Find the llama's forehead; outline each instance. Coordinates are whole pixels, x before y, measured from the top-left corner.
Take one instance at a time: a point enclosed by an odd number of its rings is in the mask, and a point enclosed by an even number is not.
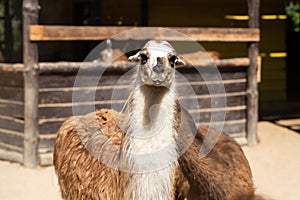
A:
[[[143,49],[150,55],[150,57],[154,58],[161,57],[167,57],[170,53],[174,53],[175,51],[171,44],[166,41],[156,41],[152,40],[148,42],[147,42]]]

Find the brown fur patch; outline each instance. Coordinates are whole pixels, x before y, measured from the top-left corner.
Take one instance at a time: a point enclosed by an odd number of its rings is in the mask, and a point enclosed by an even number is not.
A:
[[[54,152],[54,166],[58,179],[63,199],[71,200],[88,199],[96,200],[107,199],[118,200],[122,198],[129,176],[129,174],[110,168],[98,160],[104,157],[110,157],[112,162],[120,159],[121,155],[118,149],[122,146],[125,133],[117,125],[116,120],[122,123],[124,116],[112,110],[103,109],[96,112],[77,118],[70,118],[62,125],[57,134]],[[176,181],[176,199],[214,200],[261,199],[254,194],[251,170],[242,150],[237,143],[225,134],[221,134],[213,150],[205,157],[200,159],[198,155],[204,138],[208,131],[208,127],[201,126],[196,130],[197,134],[195,140],[193,133],[194,129],[192,123],[186,113],[181,116],[177,113],[177,121],[174,125],[180,134],[177,139],[179,149],[187,143],[192,138],[192,143],[183,154],[179,160],[180,167],[177,172]],[[113,143],[113,145],[103,146],[108,139]],[[93,149],[91,154],[83,143],[88,144],[88,148]],[[181,112],[179,106],[176,112]],[[95,119],[100,128],[95,125]],[[95,158],[92,154],[96,154]]]
[[[199,154],[205,137],[208,132],[208,127],[204,126],[199,126],[197,132],[196,137],[189,148],[182,155],[179,160],[179,163],[184,175],[188,180],[190,184],[190,190],[188,199],[213,200],[234,200],[241,199],[248,196],[253,196],[255,190],[253,185],[251,169],[245,156],[241,148],[235,141],[225,134],[221,133],[215,146],[205,157],[201,158]],[[194,136],[186,132],[184,134],[179,136],[178,142],[182,144],[178,146],[185,145],[185,140],[189,139]],[[212,129],[209,131],[216,132],[216,130]]]
[[[96,119],[101,127],[101,131],[91,130],[96,127],[86,127],[90,122],[90,125],[94,123],[94,115],[87,115],[79,119],[84,121],[84,125],[75,123],[75,118],[71,118],[64,122],[57,134],[54,151],[54,165],[56,173],[58,177],[62,198],[68,200],[91,199],[95,200],[106,199],[122,199],[122,194],[123,188],[121,183],[125,181],[121,180],[120,173],[119,171],[108,167],[104,164],[100,163],[98,159],[91,154],[82,143],[82,140],[92,146],[89,148],[94,148],[94,153],[98,151],[98,154],[101,154],[100,150],[102,149],[104,142],[110,138],[113,143],[117,147],[121,145],[121,142],[124,135],[117,126],[115,121],[112,117],[113,110],[104,109],[96,112]],[[114,156],[109,150],[111,149],[105,149],[108,154],[104,153],[105,155],[114,157],[119,155],[117,151]],[[80,130],[82,135],[79,137],[77,129],[78,127],[82,129],[87,128],[86,130]]]

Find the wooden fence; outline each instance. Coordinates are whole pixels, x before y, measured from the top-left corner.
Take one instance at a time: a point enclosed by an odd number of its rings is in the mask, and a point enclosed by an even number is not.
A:
[[[0,103],[0,158],[16,161],[22,163],[27,167],[35,167],[40,164],[44,165],[52,163],[53,143],[55,139],[55,133],[58,127],[67,117],[72,115],[72,95],[74,82],[80,63],[38,63],[38,45],[39,41],[94,40],[103,40],[111,37],[116,34],[135,27],[89,27],[59,26],[48,26],[38,25],[38,14],[39,6],[37,0],[23,0],[24,38],[24,64],[4,65],[0,66],[0,86],[1,90]],[[210,102],[206,84],[221,84],[213,82],[204,83],[201,77],[197,77],[191,68],[182,68],[182,72],[192,84],[197,94],[196,97],[203,110],[190,111],[195,115],[200,114],[201,122],[206,123],[213,112],[226,111],[225,130],[242,143],[252,145],[257,142],[256,132],[257,128],[258,102],[257,82],[259,30],[258,26],[259,18],[259,0],[248,0],[249,28],[198,28],[194,27],[184,28],[171,28],[187,35],[197,41],[238,42],[248,42],[248,57],[240,62],[232,62],[232,60],[221,60],[217,63],[224,81],[227,98],[227,107],[209,109],[208,101]],[[96,108],[107,107],[110,95],[110,87],[115,84],[109,80],[116,80],[131,67],[129,63],[124,66],[111,67],[111,72],[107,72],[107,78],[96,87]],[[171,34],[168,29],[158,28],[158,32],[153,31],[149,34],[128,35],[121,40],[135,39],[136,40],[161,39],[173,41],[182,41],[182,39]],[[83,93],[89,93],[92,86],[87,86],[81,89]],[[210,73],[208,70],[202,73]],[[126,88],[126,82],[122,87]],[[125,100],[121,99],[117,103]],[[92,78],[93,74],[88,75]],[[210,67],[202,67],[207,69]]]
[[[37,147],[38,159],[38,163],[42,165],[48,165],[52,163],[52,155],[56,132],[63,121],[74,114],[72,108],[80,107],[81,112],[75,114],[85,114],[93,111],[94,108],[98,109],[103,108],[121,108],[125,103],[132,86],[130,78],[123,80],[121,84],[117,84],[120,78],[126,73],[132,69],[133,63],[124,63],[107,68],[99,81],[95,71],[105,65],[104,63],[81,63],[59,62],[57,63],[40,63],[38,74],[38,99],[37,112],[38,142]],[[224,126],[224,130],[237,140],[241,144],[247,144],[247,103],[246,99],[247,77],[247,69],[249,65],[249,59],[237,59],[219,60],[218,67],[222,80],[217,81],[213,78],[204,80],[204,77],[213,77],[214,73],[209,66],[200,66],[201,74],[194,68],[188,66],[178,69],[179,73],[185,77],[188,82],[179,82],[177,88],[180,100],[185,101],[187,108],[192,115],[199,119],[200,124],[209,124],[213,113],[217,115],[222,113],[226,113]],[[7,152],[0,152],[0,157],[14,161],[22,162],[24,135],[24,91],[23,87],[24,81],[23,75],[24,67],[21,63],[14,65],[0,65],[1,75],[0,89],[5,92],[1,93],[0,134],[0,147]],[[74,87],[77,73],[80,67],[87,69],[82,78],[90,81],[85,82],[83,86],[79,87]],[[207,86],[216,87],[224,85],[226,93],[221,93],[211,94]],[[195,93],[195,96],[186,96],[182,95],[188,86],[189,83]],[[95,101],[90,101],[86,100],[85,96],[89,96],[95,92]],[[74,103],[73,92],[78,92],[81,98]],[[113,92],[117,92],[119,97],[111,99]],[[12,153],[15,156],[4,157],[8,152]],[[212,95],[216,104],[214,107],[211,100]],[[212,125],[224,122],[223,121],[214,121]],[[199,107],[195,109],[194,102],[198,103]],[[222,104],[226,97],[226,106]]]

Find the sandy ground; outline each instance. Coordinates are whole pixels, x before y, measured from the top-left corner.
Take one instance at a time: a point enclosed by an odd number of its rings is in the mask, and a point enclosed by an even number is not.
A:
[[[259,122],[258,132],[261,142],[257,145],[253,147],[245,147],[243,148],[251,166],[255,181],[256,187],[259,193],[264,194],[274,199],[281,200],[300,200],[300,134],[283,127],[266,122]]]
[[[254,147],[245,147],[243,148],[252,168],[253,173],[258,192],[258,193],[263,194],[275,200],[300,200],[300,135],[286,128],[267,122],[260,122],[258,132],[261,142]],[[0,161],[0,200],[59,200],[60,198],[59,191],[53,167],[49,167],[34,169],[26,169],[18,164]]]

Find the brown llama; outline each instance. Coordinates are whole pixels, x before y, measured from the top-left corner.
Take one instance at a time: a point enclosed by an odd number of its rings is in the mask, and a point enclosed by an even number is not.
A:
[[[128,59],[139,62],[134,83],[134,88],[129,98],[127,115],[108,109],[103,109],[83,116],[73,117],[64,122],[58,131],[54,151],[54,165],[59,182],[62,198],[69,200],[87,199],[92,200],[117,200],[121,199],[156,200],[190,199],[211,200],[222,200],[255,199],[251,170],[242,150],[237,143],[222,133],[213,149],[203,158],[199,156],[200,149],[204,144],[203,139],[208,131],[207,127],[196,128],[194,123],[189,115],[179,104],[176,97],[175,84],[175,67],[184,64],[173,48],[168,42],[149,41],[141,51]]]

